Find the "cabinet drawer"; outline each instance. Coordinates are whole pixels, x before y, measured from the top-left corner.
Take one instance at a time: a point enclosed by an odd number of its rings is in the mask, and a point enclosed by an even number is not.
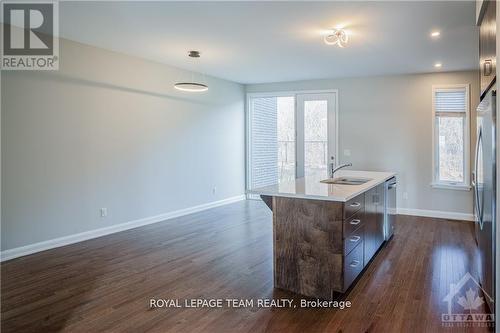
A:
[[[351,253],[344,258],[344,290],[345,292],[363,269],[363,248],[364,248],[362,243],[359,243],[351,252]]]
[[[344,212],[344,219],[350,218],[352,215],[361,210],[364,210],[365,202],[365,197],[364,193],[360,195],[359,195],[354,198],[351,199],[345,203]]]
[[[349,235],[345,237],[344,242],[344,255],[348,255],[352,250],[364,241],[364,229],[365,228],[361,227]]]
[[[348,219],[347,218],[344,222],[344,228],[343,232],[345,236],[349,235],[360,227],[364,224],[364,212],[360,211],[357,212],[357,213]]]

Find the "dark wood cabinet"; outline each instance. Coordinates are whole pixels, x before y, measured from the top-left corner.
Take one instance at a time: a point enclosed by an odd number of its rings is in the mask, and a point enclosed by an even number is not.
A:
[[[361,244],[355,247],[345,258],[344,262],[343,287],[343,291],[347,290],[364,268],[363,259],[363,245]]]
[[[375,202],[376,192],[376,188],[373,188],[365,192],[365,218],[364,257],[364,266],[368,263],[373,256],[376,251],[375,244],[376,224],[376,207]]]
[[[363,226],[362,226],[357,229],[345,237],[344,242],[344,254],[346,255],[348,254],[355,248],[359,245],[363,243],[364,237],[364,231]],[[362,266],[363,265],[363,261],[361,261]]]
[[[383,231],[384,213],[384,185],[382,184],[363,193],[345,202],[329,201],[301,198],[275,197],[260,195],[273,212],[274,256],[274,275],[276,287],[294,292],[302,295],[324,299],[334,299],[335,293],[345,293],[384,242]]]
[[[483,6],[486,6],[484,13],[479,23],[480,27],[479,46],[480,69],[481,75],[481,99],[485,93],[495,80],[496,76],[496,1],[485,1]]]
[[[364,248],[364,266],[368,263],[380,247],[384,241],[384,226],[385,210],[384,199],[385,195],[384,186],[383,184],[369,190],[365,194],[365,230],[364,237],[365,235]]]
[[[374,238],[375,246],[377,251],[379,247],[383,244],[384,240],[384,232],[385,212],[386,214],[385,207],[385,185],[381,184],[376,187],[375,205],[376,207],[376,224]]]
[[[364,213],[364,209],[362,209],[349,218],[344,220],[344,227],[343,232],[345,235],[349,235],[353,233],[353,232],[364,224],[364,218],[365,214]]]
[[[363,211],[364,210],[365,202],[365,198],[364,194],[355,197],[349,200],[345,203],[344,212],[344,218],[347,218],[346,219],[350,217],[355,213],[359,211]]]

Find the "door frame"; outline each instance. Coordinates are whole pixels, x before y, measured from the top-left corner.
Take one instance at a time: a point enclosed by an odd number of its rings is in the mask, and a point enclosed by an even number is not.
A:
[[[297,95],[302,94],[318,94],[331,93],[335,95],[334,113],[335,117],[335,145],[334,149],[335,155],[335,162],[337,165],[339,158],[338,159],[339,145],[339,89],[324,89],[320,90],[282,90],[263,92],[246,92],[245,113],[245,189],[248,190],[251,183],[251,174],[250,170],[251,158],[250,135],[251,135],[251,98],[268,97],[295,97],[294,111],[295,113],[295,119],[297,119]],[[256,197],[250,197],[247,193],[247,199]],[[297,128],[296,130],[296,136],[297,134]]]

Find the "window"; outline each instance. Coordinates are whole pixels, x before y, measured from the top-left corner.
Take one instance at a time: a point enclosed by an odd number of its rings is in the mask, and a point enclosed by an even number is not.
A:
[[[250,121],[251,135],[249,149],[250,147],[251,165],[250,169],[251,175],[251,182],[249,187],[252,189],[271,185],[276,183],[278,178],[278,154],[277,129],[277,97],[263,97],[251,99],[250,104],[250,110],[251,114]]]
[[[433,126],[434,130],[433,145],[433,168],[434,176],[432,185],[435,187],[455,189],[469,189],[469,169],[470,163],[469,158],[470,132],[469,109],[469,85],[454,85],[452,86],[437,86],[433,87]]]
[[[249,98],[249,116],[248,120],[249,128],[248,147],[248,185],[249,189],[257,188],[275,184],[281,182],[292,180],[295,178],[295,96],[256,96]]]

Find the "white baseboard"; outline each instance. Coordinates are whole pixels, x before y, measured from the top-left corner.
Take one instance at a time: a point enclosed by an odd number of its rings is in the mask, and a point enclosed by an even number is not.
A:
[[[428,217],[448,219],[457,220],[474,221],[474,218],[473,214],[461,213],[432,210],[411,209],[405,208],[397,208],[397,213],[403,215],[419,216],[424,217]]]
[[[9,260],[23,256],[67,245],[87,240],[107,235],[114,233],[139,227],[198,212],[228,204],[246,199],[246,195],[240,195],[225,199],[200,205],[158,215],[118,224],[111,226],[92,230],[45,241],[11,249],[0,252],[0,262]]]

